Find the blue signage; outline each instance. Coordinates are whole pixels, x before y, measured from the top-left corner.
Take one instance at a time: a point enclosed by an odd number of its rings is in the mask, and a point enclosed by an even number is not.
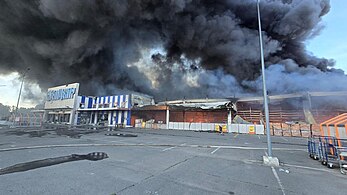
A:
[[[47,96],[47,101],[53,101],[60,100],[71,99],[73,98],[76,91],[76,88],[68,88],[64,89],[52,90],[48,91]]]

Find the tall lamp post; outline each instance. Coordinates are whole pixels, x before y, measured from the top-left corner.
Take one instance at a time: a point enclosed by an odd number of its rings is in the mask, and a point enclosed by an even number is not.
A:
[[[267,146],[268,151],[268,155],[263,157],[264,164],[270,165],[273,166],[278,166],[279,164],[278,160],[276,157],[272,157],[272,147],[270,131],[269,118],[268,98],[267,93],[266,84],[265,69],[264,60],[264,56],[262,38],[261,26],[260,11],[260,0],[257,0],[257,8],[258,20],[259,34],[260,52],[262,71],[262,78],[263,90],[264,108],[266,123]]]
[[[18,108],[20,100],[22,89],[24,81],[24,79],[27,73],[30,69],[31,68],[27,68],[25,72],[23,74],[21,83],[20,88],[20,89],[17,102],[15,113],[15,118],[17,116]]]

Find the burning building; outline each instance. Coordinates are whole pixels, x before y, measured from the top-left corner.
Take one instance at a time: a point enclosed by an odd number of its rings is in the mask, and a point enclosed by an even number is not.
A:
[[[31,70],[26,76],[26,88],[31,84],[37,84],[45,92],[49,87],[69,83],[83,83],[78,91],[86,95],[83,109],[79,107],[80,102],[63,106],[48,104],[47,111],[51,113],[50,117],[56,121],[58,109],[65,121],[71,123],[78,120],[74,112],[81,112],[82,121],[87,120],[88,112],[100,111],[104,113],[91,115],[89,122],[101,119],[109,122],[125,123],[119,113],[126,113],[126,119],[133,108],[138,120],[155,118],[164,123],[168,119],[177,122],[199,122],[204,115],[205,122],[222,123],[229,122],[229,108],[223,108],[223,100],[219,106],[206,109],[185,104],[176,105],[171,103],[145,108],[136,108],[132,105],[125,108],[113,108],[116,113],[110,115],[107,106],[114,106],[111,96],[104,99],[104,94],[133,94],[137,92],[150,95],[159,101],[208,97],[212,99],[228,97],[252,97],[261,95],[261,72],[259,48],[256,0],[228,0],[220,1],[202,0],[198,1],[184,0],[171,1],[163,0],[137,0],[119,1],[101,0],[79,1],[62,0],[14,1],[0,2],[0,27],[0,73],[7,74],[23,70],[30,66]],[[267,0],[260,3],[264,51],[267,79],[267,87],[269,94],[287,94],[310,91],[347,91],[347,77],[343,71],[334,68],[334,60],[316,57],[306,49],[305,42],[319,34],[322,29],[321,19],[330,11],[330,0]],[[276,106],[274,102],[270,110],[273,122],[288,121],[307,121],[314,126],[312,118],[317,112],[297,108],[295,103],[288,107],[289,103]],[[232,113],[250,123],[260,124],[262,116],[259,101],[230,101],[237,104]],[[53,101],[55,96],[69,97],[69,89],[52,93]],[[91,94],[97,96],[95,105],[100,107],[88,108]],[[330,107],[345,104],[344,99],[335,101],[328,101]],[[145,109],[149,113],[155,113],[152,118],[141,114],[139,109]],[[39,99],[28,91],[24,96],[33,99]],[[163,118],[165,110],[171,111],[171,116]],[[296,109],[301,112],[288,111]],[[275,109],[287,110],[279,112]]]
[[[0,42],[0,73],[5,74],[13,72],[20,72],[30,66],[31,70],[26,76],[26,89],[31,84],[37,84],[45,92],[49,87],[69,83],[83,83],[79,90],[84,95],[129,94],[135,91],[150,95],[159,101],[181,99],[185,97],[189,99],[207,97],[211,98],[253,96],[261,94],[261,76],[256,5],[256,0],[195,1],[187,0],[167,1],[145,0],[112,1],[106,0],[76,1],[65,0],[57,1],[52,0],[22,1],[1,1],[0,12],[1,21]],[[334,69],[334,61],[314,56],[306,50],[305,41],[317,35],[322,29],[321,20],[330,10],[329,0],[267,0],[260,3],[266,70],[268,74],[268,89],[270,94],[282,94],[309,91],[332,91],[347,90],[347,80],[343,71]],[[25,98],[39,99],[26,90]]]

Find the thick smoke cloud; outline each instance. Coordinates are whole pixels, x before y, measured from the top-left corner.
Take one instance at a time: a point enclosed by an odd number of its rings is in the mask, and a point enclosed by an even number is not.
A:
[[[44,90],[52,86],[73,82],[81,82],[81,93],[86,95],[113,94],[122,92],[137,91],[153,95],[159,100],[179,98],[238,96],[259,93],[260,62],[256,5],[255,0],[105,0],[38,0],[34,1],[18,0],[2,0],[0,4],[0,73],[7,74],[15,71],[19,72],[27,67],[32,68],[27,77],[32,83],[36,82]],[[320,20],[330,9],[329,0],[268,0],[261,3],[265,55],[269,76],[269,91],[276,93],[299,90],[346,90],[346,78],[344,73],[338,73],[330,68],[335,62],[313,56],[306,51],[304,41],[317,35],[322,28]],[[338,79],[341,84],[336,86],[327,81],[323,81],[324,87],[319,87],[320,80],[329,78]]]

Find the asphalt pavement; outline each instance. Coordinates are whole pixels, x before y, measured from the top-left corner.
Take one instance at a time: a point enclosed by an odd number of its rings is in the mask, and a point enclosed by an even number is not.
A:
[[[329,194],[346,194],[347,175],[341,175],[338,169],[329,169],[308,157],[305,138],[277,137],[272,137],[273,145],[273,155],[279,158],[281,167],[270,167],[262,165],[262,157],[266,152],[266,136],[254,135],[228,134],[171,130],[157,130],[128,128],[124,129],[92,128],[87,127],[69,128],[62,126],[46,126],[41,128],[11,128],[1,127],[0,132],[0,169],[20,163],[75,154],[86,154],[92,152],[105,152],[110,157],[103,160],[96,161],[82,160],[53,165],[21,172],[16,172],[0,176],[0,194],[137,194]]]

